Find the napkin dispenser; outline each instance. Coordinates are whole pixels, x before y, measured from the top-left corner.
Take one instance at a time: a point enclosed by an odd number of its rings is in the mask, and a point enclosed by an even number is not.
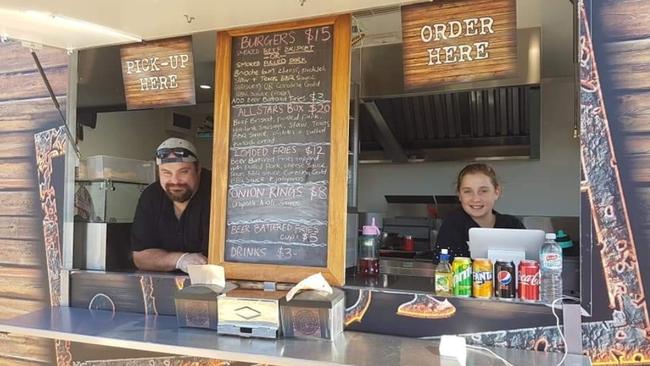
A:
[[[191,327],[217,330],[218,324],[218,297],[235,288],[235,285],[227,283],[225,287],[214,285],[192,285],[176,291],[175,296],[175,302],[177,321],[179,327]]]
[[[280,312],[280,301],[288,293],[285,291],[269,291],[245,289],[236,289],[218,297],[218,334],[234,335],[242,337],[254,337],[275,339],[279,337],[281,333]]]
[[[345,298],[344,291],[333,287],[331,295],[323,291],[307,291],[299,293],[290,302],[283,298],[280,303],[280,307],[282,323],[282,332],[285,337],[308,338],[312,338],[332,340],[337,336],[343,332],[344,324]]]
[[[218,330],[218,297],[223,295],[237,287],[234,284],[225,282],[224,271],[222,267],[213,265],[189,265],[188,270],[192,285],[183,288],[176,291],[175,296],[175,304],[178,327],[193,327]]]

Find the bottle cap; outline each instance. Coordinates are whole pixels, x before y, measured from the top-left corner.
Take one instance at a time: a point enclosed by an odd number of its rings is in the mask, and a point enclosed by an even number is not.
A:
[[[545,235],[545,239],[548,240],[555,240],[556,238],[556,234],[554,233],[546,233]]]
[[[373,216],[372,220],[371,225],[364,225],[362,229],[362,235],[377,235],[381,234],[379,229],[375,224],[375,219]]]
[[[562,230],[561,229],[557,232],[556,236],[556,240],[562,249],[563,248],[569,248],[573,246],[573,243],[569,236]]]

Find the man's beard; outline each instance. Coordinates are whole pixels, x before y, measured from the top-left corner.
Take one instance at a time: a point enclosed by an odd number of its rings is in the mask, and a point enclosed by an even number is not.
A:
[[[181,203],[186,202],[193,196],[193,192],[187,184],[165,184],[165,191],[167,195],[172,201]],[[176,189],[180,188],[183,190],[177,191],[179,190],[172,191],[172,187]]]

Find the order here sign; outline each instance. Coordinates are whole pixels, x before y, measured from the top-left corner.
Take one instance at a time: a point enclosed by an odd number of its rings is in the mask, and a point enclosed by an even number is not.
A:
[[[121,64],[127,108],[128,110],[158,107],[164,107],[195,104],[195,89],[192,46],[191,36],[175,38],[123,46],[121,48]]]
[[[443,85],[512,76],[516,69],[516,0],[463,0],[463,1],[429,2],[402,7],[404,83],[405,89],[410,90]]]

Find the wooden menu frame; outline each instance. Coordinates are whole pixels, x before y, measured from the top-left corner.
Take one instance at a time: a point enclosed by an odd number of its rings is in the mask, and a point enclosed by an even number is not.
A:
[[[234,279],[296,283],[310,275],[321,271],[330,284],[342,286],[345,280],[346,219],[347,209],[347,184],[349,117],[349,90],[351,39],[351,15],[339,15],[308,20],[222,31],[217,34],[217,44],[215,74],[216,81],[214,114],[215,120],[213,151],[209,263],[224,266],[227,279]],[[315,267],[269,264],[230,262],[225,261],[226,218],[228,193],[230,133],[232,38],[240,36],[274,32],[332,24],[334,33],[332,48],[331,95],[330,161],[329,173],[327,267]]]

